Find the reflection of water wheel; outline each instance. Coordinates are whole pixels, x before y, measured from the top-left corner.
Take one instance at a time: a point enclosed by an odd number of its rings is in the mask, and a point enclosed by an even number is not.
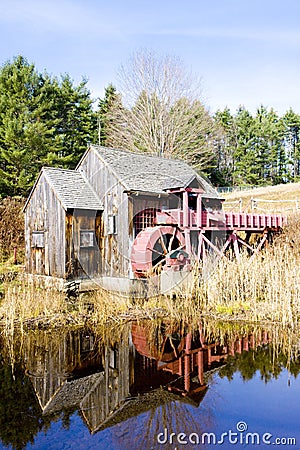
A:
[[[159,345],[154,336],[149,335],[149,331],[148,329],[134,323],[132,325],[132,341],[134,345],[136,350],[140,355],[163,362],[170,362],[174,361],[179,358],[182,354],[184,350],[185,346],[185,338],[179,334],[170,332],[163,335],[162,341]]]
[[[166,261],[168,255],[175,250],[183,249],[185,245],[185,238],[178,228],[173,226],[163,226],[149,227],[140,232],[137,236],[132,247],[131,257],[132,269],[137,277],[144,277],[153,275],[159,272]]]

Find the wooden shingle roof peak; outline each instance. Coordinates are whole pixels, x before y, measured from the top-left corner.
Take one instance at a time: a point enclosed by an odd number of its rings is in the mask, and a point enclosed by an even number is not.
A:
[[[94,150],[100,159],[102,159],[112,170],[127,190],[160,193],[165,193],[167,189],[185,188],[195,179],[198,181],[204,192],[211,196],[218,197],[218,194],[208,181],[197,173],[192,167],[182,160],[165,158],[144,153],[134,153],[126,150],[116,149],[95,145],[89,147]]]
[[[72,170],[57,168],[44,167],[42,171],[51,185],[62,204],[65,209],[74,209],[97,210],[103,209],[103,205],[87,180],[82,173],[74,170]]]
[[[47,167],[43,167],[28,197],[23,210],[25,212],[34,191],[42,175],[44,175],[65,210],[70,209],[99,210],[103,210],[103,205],[86,178],[81,172],[66,169]]]

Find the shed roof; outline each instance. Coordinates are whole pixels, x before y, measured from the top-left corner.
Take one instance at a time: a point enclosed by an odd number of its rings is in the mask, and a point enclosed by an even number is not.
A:
[[[77,171],[58,168],[43,167],[37,180],[30,194],[24,207],[25,211],[28,204],[38,182],[41,176],[44,175],[51,186],[62,205],[65,210],[70,209],[101,210],[103,209],[103,205],[91,186],[82,173]]]
[[[52,168],[44,167],[42,171],[55,191],[65,209],[81,209],[98,210],[103,209],[103,205],[91,186],[82,173],[77,171],[57,168]]]
[[[143,153],[135,153],[124,150],[108,148],[91,144],[91,147],[104,162],[110,167],[117,177],[127,190],[160,193],[166,192],[167,189],[185,188],[196,178],[200,185],[206,193],[215,197],[219,195],[207,180],[197,173],[194,169],[185,162],[181,160],[171,159],[151,155]]]

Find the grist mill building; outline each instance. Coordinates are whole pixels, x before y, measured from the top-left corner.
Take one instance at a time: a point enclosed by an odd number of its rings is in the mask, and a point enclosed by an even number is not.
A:
[[[213,187],[189,165],[182,161],[98,146],[90,145],[75,170],[46,167],[42,169],[25,205],[26,273],[64,280],[91,281],[108,290],[130,293],[150,283],[159,293],[187,278],[191,271],[193,262],[204,258],[207,250],[214,248],[214,235],[221,231],[229,243],[238,251],[238,238],[235,231],[259,232],[263,234],[266,229],[282,227],[284,219],[280,216],[269,216],[233,213],[223,214],[222,201]]]

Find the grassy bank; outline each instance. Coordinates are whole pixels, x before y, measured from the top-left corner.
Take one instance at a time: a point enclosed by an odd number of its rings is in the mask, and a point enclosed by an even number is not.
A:
[[[202,284],[198,290],[197,295],[205,313],[209,313],[226,317],[243,316],[253,321],[273,321],[292,326],[297,324],[300,318],[300,242],[299,233],[300,219],[293,219],[284,233],[275,240],[274,244],[250,260],[248,256],[243,254],[240,262],[222,259],[217,268],[207,282]]]
[[[258,187],[253,189],[242,191],[237,190],[224,195],[225,200],[224,207],[226,211],[240,211],[240,200],[241,202],[241,209],[246,212],[251,212],[251,199],[257,199],[257,210],[252,211],[258,213],[263,212],[286,213],[289,215],[296,211],[296,200],[298,200],[298,210],[300,207],[300,183],[290,183],[288,184],[283,184],[265,187]]]
[[[277,237],[274,243],[254,258],[250,259],[248,255],[242,255],[240,262],[223,258],[217,264],[209,277],[199,282],[199,276],[195,275],[195,283],[189,292],[182,292],[175,296],[161,296],[146,300],[125,298],[100,291],[71,300],[66,298],[64,294],[51,290],[42,290],[31,284],[18,280],[4,284],[4,293],[0,305],[0,323],[11,329],[16,326],[48,326],[81,325],[88,322],[93,323],[118,322],[139,318],[168,317],[175,320],[193,321],[202,316],[207,316],[220,319],[238,321],[243,320],[251,322],[275,322],[291,327],[297,326],[300,319],[300,240],[299,232],[300,218],[294,217],[285,231]]]
[[[67,299],[65,294],[52,290],[44,290],[18,277],[14,279],[2,277],[3,273],[15,275],[22,266],[16,266],[13,262],[12,256],[0,264],[0,324],[11,330],[15,327],[54,327],[68,325],[81,325],[87,322],[96,323],[117,322],[138,318],[168,317],[172,319],[189,321],[198,320],[201,315],[221,319],[235,321],[245,320],[251,322],[274,322],[289,326],[297,326],[300,319],[300,214],[296,215],[289,214],[289,224],[282,234],[276,238],[274,244],[250,260],[248,255],[241,255],[241,261],[221,259],[215,265],[209,276],[199,280],[199,272],[195,271],[194,284],[188,292],[182,292],[174,297],[162,296],[145,300],[127,298],[100,291],[74,299]],[[300,197],[300,183],[250,190],[246,192],[239,192],[226,195],[227,202],[241,198],[246,202],[252,197],[282,200]],[[282,208],[287,204],[282,203]]]

